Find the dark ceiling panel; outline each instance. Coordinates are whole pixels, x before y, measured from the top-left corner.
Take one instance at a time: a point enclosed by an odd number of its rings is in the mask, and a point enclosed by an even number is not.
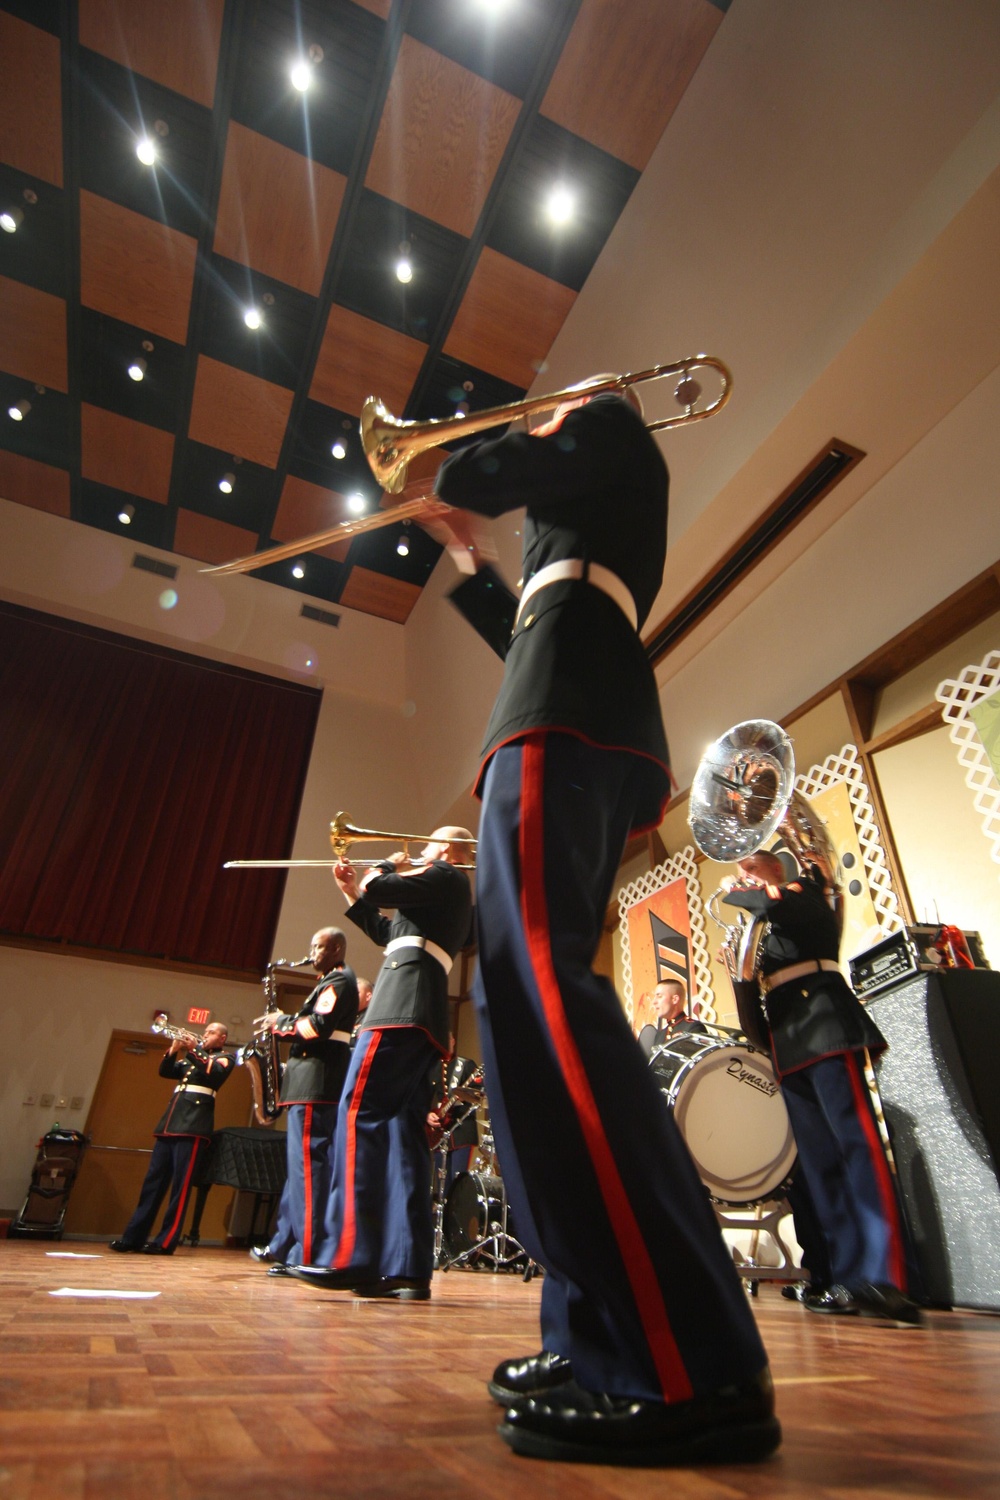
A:
[[[211,115],[206,108],[128,70],[98,54],[80,48],[80,183],[85,189],[196,238],[205,219],[205,167],[209,154]],[[152,166],[142,165],[136,154],[136,141],[146,135],[156,144],[159,160]],[[170,133],[162,138],[156,133],[155,122],[162,122]]]
[[[365,114],[386,26],[379,18],[345,0],[250,0],[241,36],[239,75],[233,102],[233,119],[345,175],[349,172]],[[322,47],[324,56],[317,66],[315,85],[306,96],[294,89],[289,78],[290,65],[313,45]]]
[[[226,523],[259,534],[265,525],[273,505],[276,481],[273,469],[242,459],[238,460],[231,454],[189,439],[178,452],[173,482],[179,506]],[[232,491],[225,494],[218,486],[227,474],[232,475]]]
[[[522,399],[525,388],[515,386],[482,370],[442,354],[436,360],[428,372],[416,419],[421,420],[454,416],[459,403],[466,402],[473,413]]]
[[[380,492],[361,447],[357,418],[308,399],[303,405],[296,433],[296,440],[288,466],[289,473],[315,484],[347,494],[357,491],[363,493],[371,505],[377,502]],[[332,451],[334,443],[341,443],[345,449],[343,460],[335,458]]]
[[[4,448],[31,458],[68,469],[79,457],[70,437],[70,403],[68,397],[55,390],[47,389],[42,393],[37,391],[34,383],[0,370],[0,442]],[[13,421],[8,414],[10,407],[26,400],[31,408],[21,421]]]
[[[67,270],[68,260],[65,191],[36,178],[0,163],[0,212],[17,210],[24,216],[17,233],[0,233],[0,273],[62,298],[67,296]],[[33,203],[25,199],[25,191],[37,200]]]
[[[535,122],[503,188],[487,239],[488,246],[579,292],[582,287],[641,174],[629,166],[540,116]],[[555,185],[565,185],[576,197],[576,215],[570,223],[555,228],[546,217],[545,202]]]
[[[276,583],[306,595],[335,603],[339,602],[344,585],[350,570],[347,565],[315,554],[303,554],[302,558],[288,560],[263,567],[256,572],[256,576],[272,583]],[[302,567],[303,577],[298,579],[292,570],[297,567]]]
[[[146,331],[85,307],[80,314],[81,340],[81,375],[80,394],[83,402],[106,408],[139,422],[176,433],[180,405],[184,355],[183,347],[159,336],[152,340]],[[146,362],[144,378],[139,382],[129,377],[128,369],[138,359]]]
[[[344,261],[335,289],[336,301],[355,311],[427,343],[440,320],[468,243],[463,237],[367,189],[360,194],[344,244]],[[414,279],[408,284],[401,283],[394,271],[404,245],[408,245]]]
[[[86,524],[127,538],[132,542],[163,548],[169,546],[168,527],[169,516],[165,506],[128,492],[118,490],[88,479],[82,479],[80,487],[79,515],[75,518]],[[132,519],[124,524],[119,518],[125,506],[132,509]]]
[[[277,384],[293,389],[298,384],[316,310],[316,299],[294,288],[274,281],[243,266],[212,255],[199,352]],[[251,305],[259,309],[263,317],[262,327],[252,331],[244,321],[244,311]]]
[[[355,537],[351,544],[349,558],[352,565],[359,566],[378,573],[423,587],[443,549],[420,526],[407,522],[400,522]],[[401,554],[398,549],[401,542],[408,548],[407,554]]]

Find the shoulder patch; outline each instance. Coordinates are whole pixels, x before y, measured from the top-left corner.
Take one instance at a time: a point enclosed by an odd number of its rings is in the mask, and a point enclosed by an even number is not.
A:
[[[320,995],[313,1008],[315,1014],[327,1014],[332,1010],[336,1002],[336,994],[332,986],[331,986]]]

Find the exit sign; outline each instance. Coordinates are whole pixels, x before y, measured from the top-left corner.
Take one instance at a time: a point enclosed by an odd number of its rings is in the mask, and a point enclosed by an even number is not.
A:
[[[208,1023],[210,1015],[210,1009],[191,1008],[188,1012],[187,1021],[192,1024],[204,1025]]]

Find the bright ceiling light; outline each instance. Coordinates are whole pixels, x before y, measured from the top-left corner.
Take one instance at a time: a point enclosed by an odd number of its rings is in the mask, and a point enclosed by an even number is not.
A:
[[[305,567],[300,563],[296,563],[292,568],[292,576],[297,579],[303,579],[305,575]]]
[[[262,317],[258,310],[254,307],[250,307],[245,310],[244,315],[244,321],[246,326],[252,330],[256,330],[260,328],[262,324]]]
[[[146,360],[142,358],[138,358],[129,365],[127,373],[132,380],[136,382],[141,382],[144,378],[145,373],[147,366]]]
[[[312,86],[314,75],[312,64],[308,61],[300,58],[291,66],[290,76],[293,87],[297,90],[304,93]]]
[[[123,506],[118,515],[118,521],[124,525],[129,525],[134,517],[135,511],[135,506],[129,503]]]
[[[228,495],[233,492],[235,481],[235,477],[230,471],[223,474],[218,483],[218,487],[221,492]]]
[[[151,167],[157,159],[157,149],[155,143],[148,137],[142,137],[136,143],[136,154],[141,163]]]
[[[348,498],[347,503],[350,511],[355,514],[360,514],[364,512],[366,508],[366,499],[364,495],[359,492],[354,492]]]
[[[405,257],[400,257],[395,266],[395,273],[398,281],[403,284],[407,284],[412,281],[413,273],[413,269],[411,261]]]
[[[24,216],[22,208],[17,207],[6,209],[0,214],[0,228],[8,233],[13,234],[23,221]]]
[[[23,399],[8,408],[8,415],[12,420],[21,422],[31,409],[31,404],[27,400]]]
[[[402,557],[409,556],[409,543],[405,534],[401,535],[397,543],[397,554]]]
[[[551,191],[546,203],[546,212],[551,223],[558,226],[569,223],[575,215],[576,205],[575,194],[564,184],[557,184]]]
[[[342,460],[346,455],[346,446],[339,440],[333,443],[331,450],[333,457],[338,460]]]

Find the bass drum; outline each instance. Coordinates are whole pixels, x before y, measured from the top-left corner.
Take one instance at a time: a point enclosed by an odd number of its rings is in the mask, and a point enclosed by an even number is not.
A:
[[[688,1033],[654,1049],[650,1062],[701,1179],[714,1200],[724,1206],[741,1207],[781,1197],[797,1155],[789,1116],[768,1056],[742,1041]]]
[[[444,1222],[445,1243],[452,1257],[472,1251],[485,1240],[502,1221],[503,1203],[503,1186],[500,1177],[477,1172],[466,1172],[458,1175],[449,1189],[445,1203]],[[506,1230],[509,1235],[514,1236],[512,1216],[508,1205]]]

